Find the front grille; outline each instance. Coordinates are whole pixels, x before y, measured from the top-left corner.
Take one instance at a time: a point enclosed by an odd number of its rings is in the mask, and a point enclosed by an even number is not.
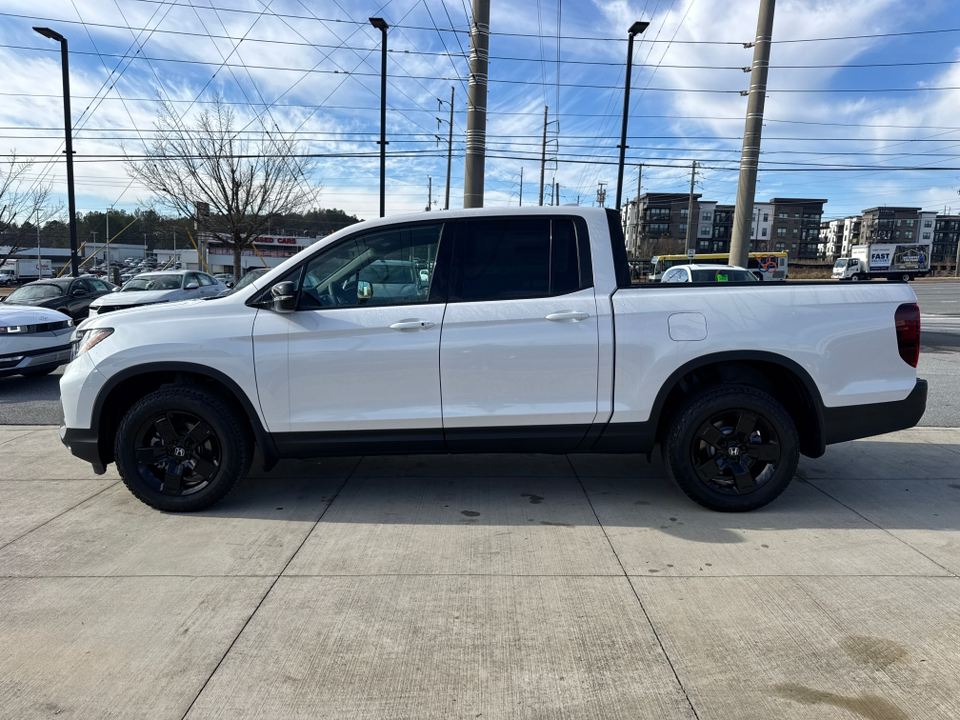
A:
[[[65,320],[56,322],[35,324],[19,326],[24,329],[16,333],[8,333],[11,335],[22,335],[43,332],[49,332],[64,329],[72,326],[72,320]]]

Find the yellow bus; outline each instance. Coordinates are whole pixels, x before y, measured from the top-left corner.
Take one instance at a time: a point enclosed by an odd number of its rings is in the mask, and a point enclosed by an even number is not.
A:
[[[651,258],[652,269],[648,277],[649,281],[659,282],[665,271],[676,265],[697,264],[704,264],[725,265],[729,264],[729,253],[707,253],[705,254],[696,254],[692,260],[686,255],[679,254],[656,256]],[[755,272],[761,280],[785,280],[787,276],[788,252],[759,252],[749,253],[747,269]]]

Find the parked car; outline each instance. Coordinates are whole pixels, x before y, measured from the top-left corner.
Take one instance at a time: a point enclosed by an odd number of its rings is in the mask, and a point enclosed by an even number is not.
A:
[[[0,286],[8,287],[16,283],[16,277],[9,273],[0,273]]]
[[[247,271],[244,275],[228,292],[222,294],[231,294],[239,291],[246,287],[259,278],[269,272],[270,268],[258,268]]]
[[[910,285],[892,283],[869,289],[830,283],[649,283],[632,287],[620,217],[614,210],[569,206],[462,210],[385,218],[346,227],[294,256],[238,292],[204,302],[152,307],[90,318],[79,331],[77,356],[61,378],[62,442],[101,473],[113,461],[131,493],[154,508],[172,511],[200,510],[222,499],[249,470],[256,446],[267,470],[282,458],[395,453],[536,452],[650,453],[659,442],[668,473],[692,500],[718,511],[747,511],[770,503],[789,485],[801,454],[818,458],[830,444],[914,426],[925,411],[927,384],[915,375],[919,354],[919,308]],[[419,262],[435,258],[429,285],[406,281]]]
[[[164,271],[142,273],[128,280],[119,290],[99,299],[91,304],[90,311],[92,315],[99,315],[122,309],[219,295],[226,290],[226,286],[205,273],[197,271]]]
[[[110,294],[112,286],[107,284],[104,280],[90,276],[85,277],[45,279],[28,283],[14,290],[4,301],[7,305],[19,305],[39,307],[58,310],[65,313],[75,320],[80,320],[87,317],[91,303],[102,296]]]
[[[664,283],[698,283],[737,282],[754,282],[760,280],[753,272],[738,266],[727,266],[691,264],[687,265],[677,265],[665,272],[660,281]]]
[[[70,339],[74,323],[69,316],[56,310],[38,307],[2,304],[0,308],[0,377],[18,374],[29,377],[47,374],[69,361],[71,356]]]
[[[234,277],[232,273],[219,273],[212,276],[229,287],[231,287],[234,281]]]

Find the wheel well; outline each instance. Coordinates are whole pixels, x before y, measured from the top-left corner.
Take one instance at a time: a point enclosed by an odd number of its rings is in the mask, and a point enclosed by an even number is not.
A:
[[[114,460],[113,445],[117,430],[123,417],[130,408],[144,396],[163,387],[179,385],[191,385],[203,387],[214,392],[224,400],[233,406],[249,437],[257,437],[258,435],[243,404],[232,389],[217,379],[199,372],[176,370],[161,370],[159,371],[148,371],[125,378],[108,391],[100,409],[98,431],[100,455],[106,465]]]
[[[769,394],[783,406],[796,425],[800,439],[800,450],[803,455],[818,457],[823,454],[824,444],[821,425],[816,403],[805,383],[795,372],[777,363],[759,360],[717,361],[692,369],[680,377],[671,388],[662,402],[658,425],[658,436],[672,426],[672,419],[686,398],[709,387],[724,384],[736,384],[750,386]]]

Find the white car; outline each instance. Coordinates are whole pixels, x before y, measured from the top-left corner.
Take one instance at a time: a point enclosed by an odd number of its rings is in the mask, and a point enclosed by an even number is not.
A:
[[[73,322],[69,316],[56,310],[26,306],[0,304],[0,377],[12,375],[38,376],[47,374],[71,360],[71,348],[70,344]]]
[[[0,273],[0,286],[8,287],[12,285],[16,282],[16,278],[12,274],[6,273]]]
[[[789,485],[802,454],[819,458],[830,444],[914,426],[924,413],[928,384],[917,376],[920,311],[911,287],[893,283],[871,289],[824,283],[725,282],[632,284],[619,214],[609,209],[564,206],[461,210],[384,218],[346,227],[295,255],[238,291],[208,301],[165,305],[92,317],[78,330],[77,352],[61,379],[62,442],[101,473],[113,461],[131,493],[154,508],[178,512],[203,509],[222,499],[249,470],[256,449],[267,470],[280,459],[342,455],[485,452],[587,452],[648,454],[659,443],[667,469],[681,490],[704,507],[740,512],[769,504]]]
[[[90,316],[100,315],[117,310],[149,305],[216,296],[227,290],[227,286],[206,273],[198,271],[180,271],[143,272],[129,279],[122,287],[110,294],[99,298],[90,304]]]
[[[683,283],[758,282],[758,277],[748,270],[738,266],[703,264],[676,265],[666,271],[661,278],[661,283]]]

